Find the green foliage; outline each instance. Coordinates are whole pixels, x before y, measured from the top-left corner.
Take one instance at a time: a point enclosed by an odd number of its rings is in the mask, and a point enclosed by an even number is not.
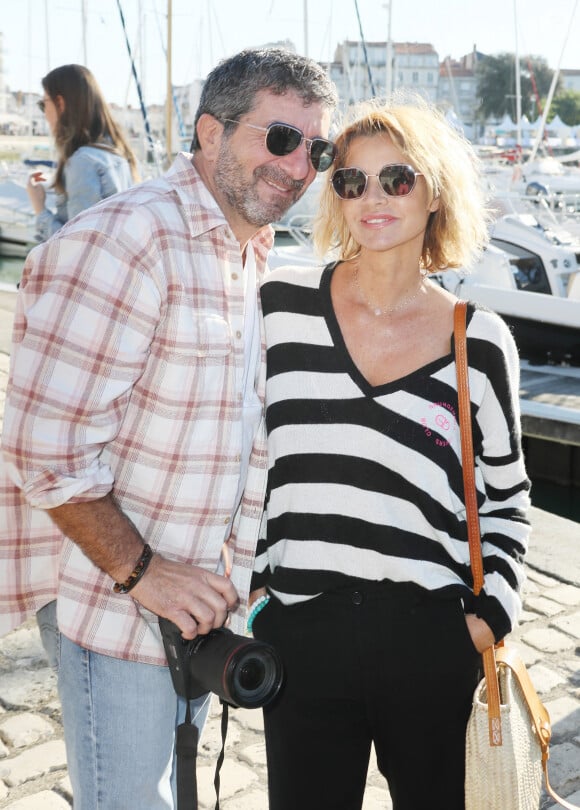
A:
[[[502,53],[484,57],[478,64],[477,75],[479,103],[478,114],[483,121],[491,117],[502,118],[507,112],[515,122],[517,116],[515,55],[510,53]],[[544,100],[549,91],[554,73],[549,67],[545,59],[541,57],[526,56],[520,58],[521,111],[532,121],[541,113],[539,98]]]
[[[580,93],[572,90],[564,90],[554,97],[548,118],[548,123],[558,114],[562,121],[569,126],[575,126],[580,124]]]

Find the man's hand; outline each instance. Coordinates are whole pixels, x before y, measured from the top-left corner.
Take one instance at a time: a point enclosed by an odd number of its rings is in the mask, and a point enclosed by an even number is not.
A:
[[[235,587],[227,577],[219,575],[198,567],[172,561],[155,553],[146,572],[129,594],[145,607],[158,615],[169,619],[180,628],[185,639],[193,639],[199,634],[207,634],[210,630],[220,628],[226,620],[229,612],[235,610],[240,603]]]
[[[144,575],[124,598],[134,598],[147,609],[174,622],[182,631],[184,638],[191,639],[223,625],[229,612],[238,608],[239,597],[229,578],[189,564],[172,561],[158,554],[154,554]],[[129,576],[143,551],[144,541],[131,522],[119,508],[111,495],[93,501],[63,505],[48,512],[62,532],[78,545],[93,563],[110,575],[113,581],[124,582]]]

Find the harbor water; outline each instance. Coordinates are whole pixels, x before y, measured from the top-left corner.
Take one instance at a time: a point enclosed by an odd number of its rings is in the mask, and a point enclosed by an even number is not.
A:
[[[541,509],[575,521],[580,522],[580,488],[572,486],[564,486],[548,481],[537,476],[532,479],[532,501],[534,505]],[[0,257],[0,289],[15,288],[21,276],[23,264],[23,259]]]

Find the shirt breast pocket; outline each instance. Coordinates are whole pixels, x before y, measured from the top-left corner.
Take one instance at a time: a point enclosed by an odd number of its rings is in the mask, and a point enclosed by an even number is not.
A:
[[[230,326],[227,320],[217,313],[194,311],[185,308],[180,311],[179,316],[167,329],[162,344],[161,352],[168,360],[177,364],[187,362],[193,359],[222,360],[233,352],[233,344]]]
[[[233,348],[231,332],[229,323],[223,318],[218,315],[211,314],[207,315],[199,316],[197,324],[198,328],[197,332],[198,338],[192,349],[194,355],[198,357],[223,357],[231,353]]]

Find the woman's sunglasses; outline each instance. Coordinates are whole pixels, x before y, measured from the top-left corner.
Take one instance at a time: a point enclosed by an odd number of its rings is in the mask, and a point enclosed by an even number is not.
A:
[[[353,167],[347,168],[342,168],[335,170],[330,181],[337,195],[344,200],[361,198],[366,193],[369,177],[377,177],[382,190],[387,196],[400,197],[409,195],[415,186],[417,177],[422,174],[407,164],[386,164],[377,175],[368,174],[361,169]]]
[[[274,123],[266,127],[259,126],[231,119],[223,119],[223,122],[240,124],[266,133],[265,140],[266,147],[271,154],[278,157],[285,156],[292,153],[304,142],[313,168],[318,172],[326,171],[332,164],[336,155],[336,147],[331,141],[318,137],[312,139],[306,138],[302,132],[294,126],[282,123]]]

